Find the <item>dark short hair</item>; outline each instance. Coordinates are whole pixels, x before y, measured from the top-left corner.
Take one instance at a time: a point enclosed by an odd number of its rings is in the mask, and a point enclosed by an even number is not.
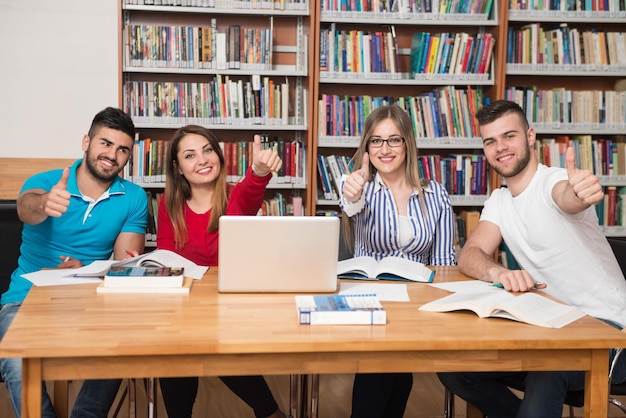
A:
[[[123,132],[134,139],[135,137],[135,126],[130,116],[120,109],[112,107],[107,107],[96,114],[92,121],[88,134],[90,138],[93,138],[97,131],[103,127],[105,127]]]
[[[518,115],[526,130],[530,127],[524,111],[518,104],[512,101],[504,100],[496,100],[484,106],[476,112],[475,115],[480,127],[481,126],[491,123],[507,114],[514,113]]]

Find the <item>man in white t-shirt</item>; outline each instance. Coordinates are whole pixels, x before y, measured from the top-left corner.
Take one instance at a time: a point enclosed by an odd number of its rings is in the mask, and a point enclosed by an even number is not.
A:
[[[476,113],[483,141],[484,152],[492,168],[506,180],[507,187],[495,190],[485,204],[479,224],[465,244],[458,260],[459,269],[469,276],[502,285],[507,291],[524,292],[537,288],[619,329],[626,325],[626,281],[611,249],[599,226],[594,205],[602,201],[604,193],[597,177],[587,170],[576,168],[574,149],[570,147],[566,150],[565,168],[552,168],[539,163],[534,147],[536,136],[534,129],[530,127],[522,109],[514,102],[499,100],[485,106]],[[555,372],[475,373],[440,373],[439,378],[449,390],[476,406],[490,418],[561,418],[566,391],[584,389],[584,372]],[[524,270],[510,270],[495,261],[492,256],[503,240]],[[622,355],[613,375],[614,383],[626,381],[626,358]],[[508,387],[523,389],[524,397],[520,400]]]

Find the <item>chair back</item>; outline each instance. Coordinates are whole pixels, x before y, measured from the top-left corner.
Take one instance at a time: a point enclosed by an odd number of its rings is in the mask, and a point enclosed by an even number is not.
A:
[[[619,265],[626,279],[626,240],[617,238],[607,238],[607,240],[611,246],[612,250],[615,255]]]
[[[23,224],[19,219],[17,213],[16,200],[0,200],[0,294],[3,293],[8,289],[11,274],[15,270],[20,252],[22,228]]]

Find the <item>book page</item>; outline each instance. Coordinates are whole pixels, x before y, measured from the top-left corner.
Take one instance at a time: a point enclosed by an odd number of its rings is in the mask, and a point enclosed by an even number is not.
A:
[[[351,259],[342,260],[337,263],[337,275],[352,278],[370,278],[375,280],[375,273],[378,263],[373,257],[356,257]],[[357,274],[363,277],[352,277],[351,273]]]
[[[89,265],[74,269],[44,269],[30,273],[24,274],[23,277],[32,283],[37,286],[45,286],[62,285],[86,283],[96,283],[100,282],[109,268],[116,261],[110,260],[97,260]]]
[[[571,306],[556,302],[548,298],[535,293],[525,293],[507,301],[500,306],[489,316],[498,317],[503,317],[509,319],[514,319],[531,324],[545,327],[560,328],[584,316],[585,313]]]
[[[431,283],[428,285],[430,286],[449,291],[449,292],[464,293],[484,293],[488,291],[496,292],[500,292],[503,290],[497,287],[494,287],[492,283],[476,279],[470,279],[472,280],[455,281],[451,282]]]
[[[454,293],[423,305],[418,309],[433,312],[446,312],[458,310],[470,310],[474,312],[481,318],[488,317],[492,313],[496,306],[505,306],[506,302],[516,297],[506,291],[494,292],[490,292],[480,293]]]
[[[402,258],[393,256],[395,257],[385,257],[378,263],[378,267],[376,271],[376,276],[382,276],[385,278],[390,278],[385,275],[387,274],[392,274],[397,276],[402,279],[420,282],[428,282],[432,281],[433,271],[421,263]]]

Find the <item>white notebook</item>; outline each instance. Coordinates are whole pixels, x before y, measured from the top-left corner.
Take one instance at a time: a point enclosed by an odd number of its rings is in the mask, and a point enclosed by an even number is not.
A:
[[[218,290],[222,292],[256,293],[260,292],[285,293],[316,292],[335,292],[337,288],[337,268],[340,222],[338,217],[296,216],[221,216],[219,231]]]

